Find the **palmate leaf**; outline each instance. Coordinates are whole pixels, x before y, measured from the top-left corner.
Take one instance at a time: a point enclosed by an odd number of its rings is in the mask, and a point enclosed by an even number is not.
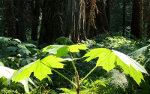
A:
[[[83,56],[85,57],[89,57],[85,60],[88,62],[93,59],[97,58],[98,57],[97,63],[96,66],[101,66],[107,71],[109,71],[115,67],[115,63],[114,65],[115,61],[115,56],[113,52],[112,51],[105,48],[99,48],[95,49],[89,51],[91,52],[89,52]]]
[[[67,47],[69,47],[69,51],[72,52],[79,52],[79,50],[84,50],[88,49],[87,46],[88,45],[82,44],[78,45],[71,45]]]
[[[47,46],[43,48],[43,52],[48,52],[54,54],[58,53],[57,52],[60,48],[66,46],[64,45],[50,45],[48,46]]]
[[[138,71],[140,71],[147,74],[147,72],[143,66],[142,66],[137,62],[128,56],[120,52],[113,50],[114,54],[120,58],[126,65],[130,66],[130,65],[136,69]]]
[[[25,66],[16,72],[13,76],[14,81],[17,82],[20,80],[21,80],[27,77],[30,77],[31,73],[34,72],[34,76],[40,80],[41,80],[47,76],[47,74],[52,74],[51,69],[40,62],[40,60],[38,60]]]
[[[62,58],[57,57],[52,55],[48,56],[41,60],[41,62],[50,67],[51,68],[63,68],[64,64],[60,63],[61,60],[62,62]]]
[[[146,73],[148,72],[144,69],[144,67],[142,66],[137,62],[128,56],[120,52],[114,50],[110,50],[105,48],[98,48],[96,49],[90,50],[90,52],[89,52],[82,57],[89,57],[86,60],[87,62],[98,57],[97,63],[96,66],[102,66],[105,70],[109,71],[115,67],[117,65],[121,66],[122,68],[125,72],[125,73],[130,75],[137,83],[138,84],[140,84],[141,80],[143,80],[143,76],[141,72]]]
[[[51,45],[44,48],[43,47],[43,52],[50,52],[48,53],[56,54],[57,57],[61,57],[67,55],[69,51],[72,52],[79,52],[80,50],[84,50],[88,49],[87,46],[88,45],[82,44],[79,45],[77,44],[73,45],[69,45],[71,46],[63,45]]]
[[[23,67],[14,74],[13,77],[14,81],[18,82],[18,81],[23,79],[27,77],[30,77],[31,73],[34,72],[34,76],[38,79],[41,80],[47,77],[48,74],[52,74],[51,69],[52,68],[63,68],[64,64],[60,63],[60,62],[64,60],[61,58],[56,57],[56,56],[51,55],[49,56],[48,56],[41,60],[38,60]]]
[[[56,56],[59,57],[66,56],[68,53],[68,46],[65,46],[61,47],[61,48],[57,50],[57,52]]]

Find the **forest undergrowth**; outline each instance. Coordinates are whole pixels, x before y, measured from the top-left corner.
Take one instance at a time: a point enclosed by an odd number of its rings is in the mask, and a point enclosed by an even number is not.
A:
[[[143,74],[145,80],[143,81],[138,85],[133,79],[133,78],[128,75],[125,75],[125,72],[118,66],[108,72],[100,66],[94,70],[92,74],[87,77],[80,86],[80,93],[83,94],[149,94],[150,92],[150,79],[149,81],[150,76],[146,74]],[[28,42],[24,43],[17,39],[8,38],[4,37],[0,37],[0,71],[3,70],[2,66],[9,68],[13,71],[14,71],[39,59],[43,60],[42,59],[47,56],[57,52],[60,49],[59,44],[63,45],[67,45],[74,44],[72,41],[67,38],[63,37],[57,39],[54,45],[49,46],[48,51],[43,49],[38,49],[38,45],[37,45],[32,42]],[[30,78],[21,83],[21,81],[16,83],[12,81],[11,80],[12,76],[7,76],[14,74],[9,72],[7,75],[2,74],[1,72],[0,77],[0,94],[18,94],[27,92],[31,94],[59,94],[57,93],[64,94],[76,94],[76,88],[70,84],[67,80],[60,76],[57,72],[53,72],[53,75],[49,75],[42,80],[37,79],[37,77],[33,77],[36,75],[32,73],[31,72]],[[129,56],[145,67],[149,74],[150,70],[150,58],[149,49],[150,47],[149,43],[150,41],[143,42],[142,40],[134,40],[127,37],[119,36],[112,36],[105,34],[105,35],[94,37],[96,38],[94,38],[77,44],[84,44],[88,45],[89,49],[102,48],[106,48],[112,50],[116,50],[121,52]],[[87,50],[82,50],[79,52],[71,55],[74,57],[75,61],[75,65],[78,71],[80,78],[83,78],[89,71],[93,69],[94,66],[96,66],[96,62],[97,58],[91,61],[87,62],[83,62],[85,58],[77,59],[83,56],[87,53]],[[57,71],[70,79],[72,80],[70,81],[77,82],[76,77],[74,74],[74,69],[72,66],[72,61],[68,59],[63,69],[58,69]],[[65,48],[63,48],[64,52],[66,55],[62,57],[68,58],[71,58],[70,54],[66,54],[65,51]],[[62,54],[57,54],[61,56]],[[52,52],[53,53],[48,53],[48,52]],[[29,88],[29,91],[26,89]]]

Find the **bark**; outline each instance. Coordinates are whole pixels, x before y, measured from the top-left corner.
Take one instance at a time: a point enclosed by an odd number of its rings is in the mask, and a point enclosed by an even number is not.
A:
[[[122,26],[123,30],[122,33],[123,31],[122,35],[124,36],[125,35],[126,23],[126,0],[123,0],[123,22]]]
[[[105,32],[105,33],[108,32],[109,32],[109,15],[108,10],[109,12],[108,8],[106,12],[107,4],[107,0],[101,0],[97,2],[97,5],[99,12],[96,16],[95,20],[96,26],[96,30],[90,32],[91,36],[89,37],[93,37],[101,34]]]
[[[133,3],[132,16],[131,29],[131,33],[133,36],[130,37],[133,38],[134,35],[137,39],[138,38],[141,39],[142,37],[142,14],[143,16],[142,9],[142,0],[134,0]]]
[[[110,26],[110,0],[107,0],[106,3],[106,13],[109,26]]]
[[[17,38],[23,41],[24,41],[28,40],[26,38],[25,23],[25,14],[24,16],[25,13],[24,8],[25,10],[25,6],[24,3],[25,5],[25,0],[14,0],[14,2],[16,9],[15,8],[16,16],[16,26],[17,34]]]
[[[25,9],[24,4],[24,0],[20,1],[21,0],[4,0],[5,4],[6,16],[5,14],[7,27],[8,36],[13,38],[17,38],[23,41],[26,41],[25,27],[24,20],[24,7]]]
[[[53,43],[58,37],[62,36],[63,32],[62,31],[62,16],[61,12],[62,6],[62,0],[45,0],[43,1],[42,10],[42,20],[40,33],[39,44],[45,44],[43,43],[49,44]]]
[[[8,38],[9,37],[17,38],[16,34],[17,35],[15,24],[16,24],[15,21],[14,6],[13,8],[14,4],[13,0],[4,0],[5,11],[6,25],[7,30],[8,34]]]
[[[39,0],[32,0],[31,2],[32,16],[32,23],[31,28],[32,32],[31,37],[32,40],[37,40],[38,38],[37,39],[38,35],[38,31],[39,21],[40,11],[40,7],[41,1]]]
[[[86,40],[85,23],[86,25],[85,21],[86,23],[85,17],[86,13],[85,15],[85,0],[66,0],[65,5],[65,12],[66,16],[65,14],[64,26],[65,36],[69,37],[71,39],[75,42],[78,42],[82,40]]]
[[[150,12],[149,15],[148,22],[148,26],[147,37],[149,40],[150,36]]]

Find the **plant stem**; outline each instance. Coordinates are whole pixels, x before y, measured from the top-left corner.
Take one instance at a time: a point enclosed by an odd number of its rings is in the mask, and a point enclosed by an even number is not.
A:
[[[79,94],[80,90],[80,83],[78,71],[75,72],[77,87],[76,90],[77,94]]]
[[[74,86],[77,88],[77,85],[72,81],[62,74],[56,70],[52,68],[50,69],[52,70],[61,76],[68,81]]]
[[[77,84],[76,89],[77,94],[79,94],[80,90],[80,84],[79,75],[75,65],[74,59],[71,52],[70,51],[70,55],[72,60],[72,64],[74,68],[75,71],[76,83]]]
[[[72,64],[74,68],[75,72],[77,71],[74,60],[71,52],[70,51],[70,55],[72,60]]]
[[[92,72],[98,67],[96,65],[84,78],[80,81],[80,85]]]

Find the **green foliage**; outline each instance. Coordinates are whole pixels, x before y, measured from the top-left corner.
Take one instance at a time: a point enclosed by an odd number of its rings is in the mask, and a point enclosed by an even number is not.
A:
[[[51,45],[46,47],[42,49],[42,51],[38,50],[35,45],[26,43],[22,43],[18,40],[7,38],[1,38],[1,40],[0,40],[2,44],[0,46],[1,48],[6,47],[10,52],[4,56],[2,53],[2,55],[1,62],[6,61],[10,61],[13,62],[17,61],[13,67],[11,68],[18,66],[17,68],[21,67],[21,68],[14,73],[12,77],[13,81],[18,82],[22,80],[23,79],[27,79],[26,82],[26,89],[28,85],[28,82],[33,83],[26,78],[32,77],[31,78],[36,80],[36,84],[38,84],[40,80],[41,81],[47,80],[43,78],[48,78],[49,82],[50,81],[49,74],[52,74],[53,71],[55,76],[55,72],[56,73],[61,76],[77,88],[76,81],[73,80],[73,81],[69,79],[71,75],[66,75],[65,70],[61,70],[59,69],[64,69],[64,65],[68,66],[69,63],[65,63],[71,61],[73,66],[72,70],[70,67],[72,73],[78,69],[80,68],[76,67],[77,65],[81,65],[81,63],[85,58],[85,60],[87,64],[92,62],[93,66],[93,70],[91,66],[91,71],[86,75],[87,74],[82,72],[86,70],[79,70],[79,75],[82,75],[79,77],[84,77],[81,79],[79,79],[80,85],[82,85],[89,75],[98,67],[98,69],[104,68],[102,69],[104,69],[108,72],[115,68],[116,66],[118,69],[118,66],[124,70],[125,74],[129,74],[136,82],[139,86],[141,82],[141,80],[144,80],[142,73],[142,72],[147,74],[147,71],[137,62],[128,56],[122,53],[115,50],[112,50],[104,48],[98,48],[92,49],[88,52],[89,49],[87,45],[83,44],[69,45]],[[89,85],[91,82],[92,86],[85,86],[88,88],[83,87],[81,91],[82,93],[80,94],[87,92],[87,94],[90,92],[97,92],[100,87],[110,86],[106,84],[103,81],[99,80],[94,81],[90,80]],[[119,45],[118,46],[113,45],[109,47],[108,45],[108,48],[113,48],[113,46],[114,46],[118,49],[122,49],[121,44],[123,47],[128,49],[131,45],[134,42],[130,42],[125,39],[123,39],[123,41],[119,39],[116,40],[111,42],[121,41]],[[100,45],[92,42],[88,42],[87,44],[91,46],[90,44],[94,45],[95,46],[100,47]],[[7,65],[7,63],[3,63],[7,66],[13,65],[9,62],[9,64]],[[21,62],[29,62],[23,65],[22,66]],[[128,47],[124,47],[125,45],[123,44],[127,44],[128,41]],[[74,89],[69,92],[73,92],[77,89]],[[80,63],[75,63],[76,60],[80,62]],[[90,87],[94,87],[91,90]],[[66,89],[62,89],[63,91]],[[37,79],[33,78],[36,77]],[[28,90],[25,91],[28,92]],[[78,59],[75,58],[77,57]],[[3,65],[2,63],[0,64]]]
[[[144,80],[141,72],[146,73],[148,72],[144,69],[144,67],[139,64],[139,63],[132,59],[128,56],[120,52],[113,50],[112,51],[104,48],[99,48],[97,49],[90,50],[90,52],[84,55],[86,56],[83,57],[89,57],[86,60],[87,62],[93,59],[98,57],[97,63],[96,66],[102,66],[105,70],[109,71],[114,68],[114,67],[118,65],[122,67],[122,68],[125,72],[125,73],[130,75],[139,85],[142,79],[143,80]]]
[[[31,63],[29,62],[35,61],[38,54],[36,53],[40,51],[37,48],[36,50],[36,46],[32,44],[27,43],[23,43],[19,40],[18,39],[14,39],[2,37],[0,37],[0,61],[1,61],[6,65],[4,66],[8,66],[14,69],[20,68],[21,67],[25,65]]]
[[[137,48],[136,44],[137,42],[128,38],[127,38],[120,36],[115,36],[111,37],[106,37],[102,40],[98,40],[99,38],[99,37],[94,40],[97,40],[95,41],[99,43],[95,44],[99,47],[113,49],[115,49],[119,51],[123,52],[127,54],[131,52],[132,51],[136,50]]]
[[[6,86],[8,86],[9,83],[10,85],[11,80],[14,80],[11,78],[15,71],[15,70],[2,66],[0,66],[0,72],[1,70],[0,77],[1,78],[2,78],[3,81],[3,79],[4,76],[7,80],[1,82],[4,82],[2,83]],[[24,88],[26,93],[29,93],[29,90],[28,83],[30,79],[29,78],[25,78],[21,80],[18,81],[24,86]],[[4,83],[5,81],[5,85]],[[7,83],[6,84],[6,82],[7,82]]]
[[[98,57],[98,59],[95,67],[79,82],[82,83],[98,66],[102,66],[105,70],[109,71],[113,69],[114,67],[118,65],[122,67],[122,68],[125,72],[125,73],[130,75],[137,83],[138,84],[140,84],[141,80],[144,80],[141,72],[146,73],[148,72],[139,64],[128,56],[120,52],[114,50],[110,50],[105,48],[99,48],[95,49],[89,50],[91,51],[87,53],[82,57],[89,57],[85,60],[88,62]],[[49,75],[47,74],[52,74],[51,70],[52,70],[57,73],[61,76],[65,78],[65,79],[69,81],[74,85],[75,85],[74,82],[71,81],[63,75],[57,71],[52,68],[63,68],[64,64],[60,63],[60,62],[64,61],[63,59],[52,55],[49,55],[44,58],[40,60],[38,60],[25,66],[16,72],[13,77],[13,80],[16,81],[16,82],[26,78],[26,77],[30,77],[31,73],[34,72],[34,76],[40,80],[41,80],[47,77]],[[79,52],[79,50],[86,50],[88,46],[80,44],[82,45],[59,46],[57,45],[55,50],[55,46],[49,46],[45,48],[44,47],[44,51],[48,51],[46,52],[52,51],[54,55],[57,54],[64,50],[58,50],[62,48],[62,47],[66,47],[62,49],[65,49],[71,52]],[[74,61],[73,64],[74,68],[75,67],[74,65]],[[66,55],[66,52],[65,53]]]
[[[34,72],[34,76],[40,80],[41,80],[47,77],[49,75],[47,74],[52,74],[51,69],[52,68],[63,68],[63,65],[65,65],[59,62],[63,59],[61,58],[59,58],[51,55],[49,56],[48,56],[41,60],[38,60],[25,66],[16,72],[13,77],[13,80],[17,82],[18,81],[19,81],[28,77],[30,77],[31,73]]]
[[[59,37],[61,38],[57,38],[56,41],[57,44],[66,45],[72,45],[73,43],[69,38],[65,37]]]

